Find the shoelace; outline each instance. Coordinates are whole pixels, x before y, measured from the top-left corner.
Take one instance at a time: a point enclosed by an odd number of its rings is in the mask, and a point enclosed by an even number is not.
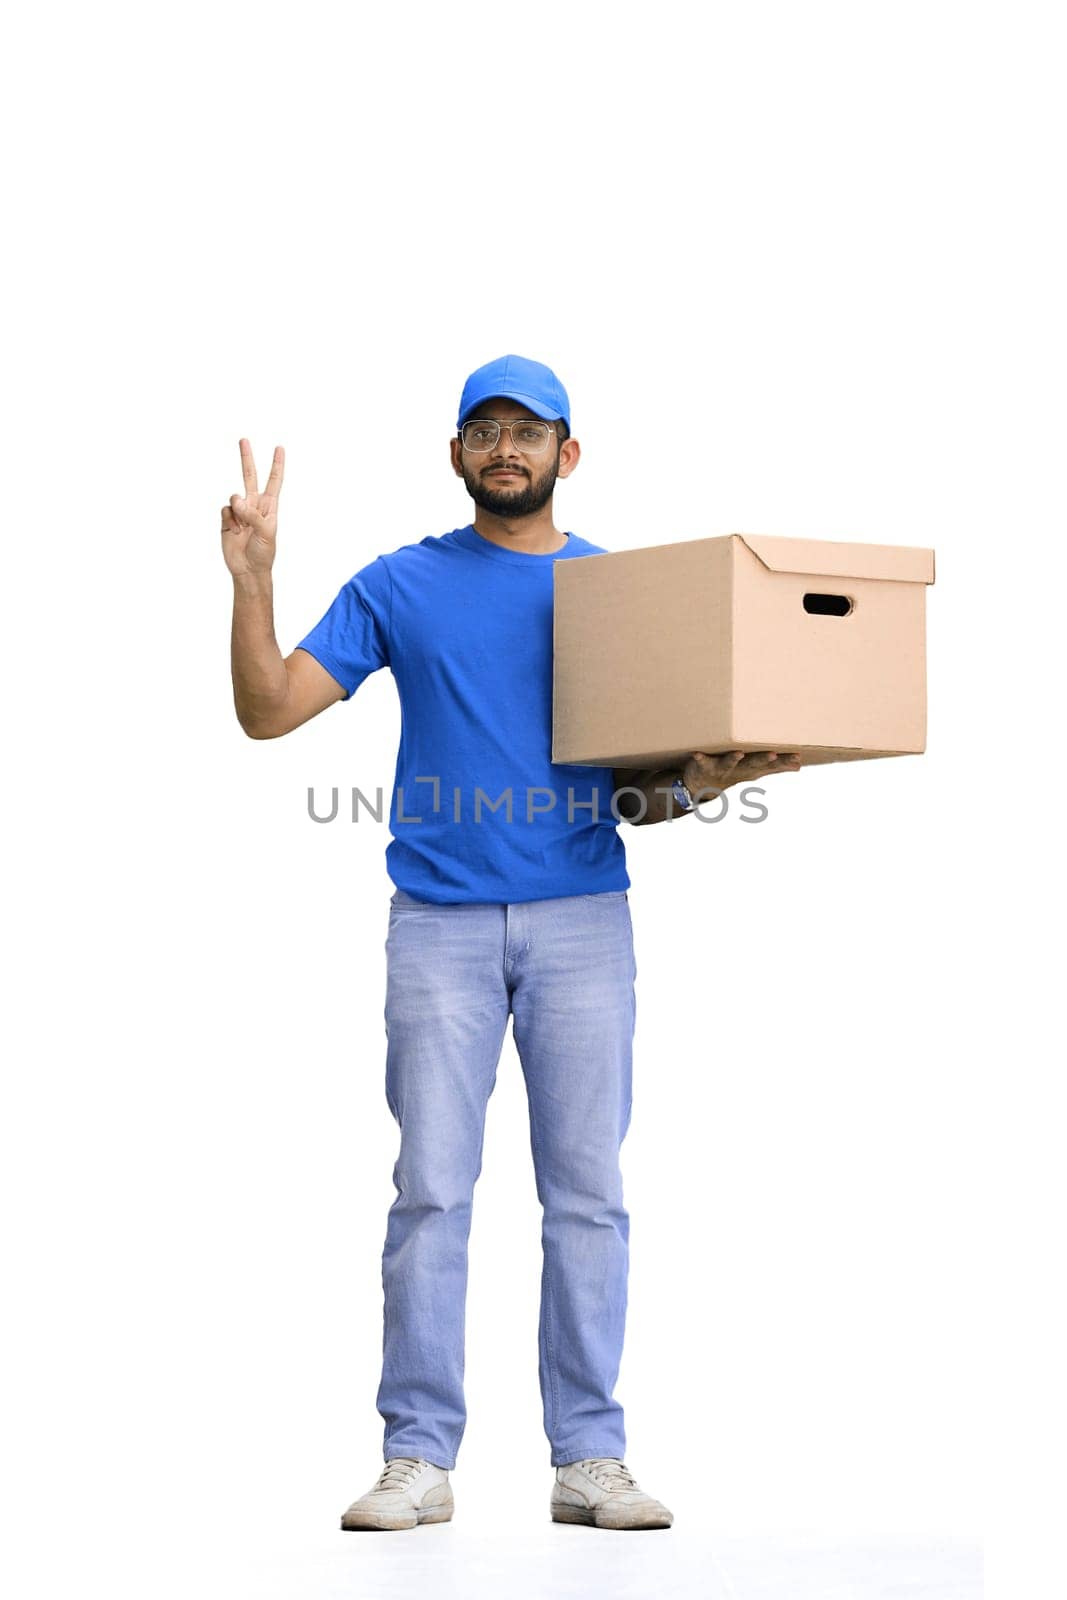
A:
[[[429,1464],[421,1458],[393,1458],[387,1463],[374,1487],[374,1492],[406,1487],[423,1467]]]
[[[589,1458],[579,1463],[594,1479],[597,1483],[608,1490],[637,1489],[638,1485],[627,1467],[620,1461],[613,1458]]]

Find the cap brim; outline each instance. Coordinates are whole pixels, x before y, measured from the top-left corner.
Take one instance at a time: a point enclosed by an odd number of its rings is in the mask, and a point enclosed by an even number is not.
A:
[[[474,401],[458,420],[457,427],[462,427],[463,423],[471,417],[480,405],[493,398],[505,398],[524,405],[538,417],[545,421],[565,420],[558,411],[553,411],[541,402],[526,394],[511,390],[495,389]]]

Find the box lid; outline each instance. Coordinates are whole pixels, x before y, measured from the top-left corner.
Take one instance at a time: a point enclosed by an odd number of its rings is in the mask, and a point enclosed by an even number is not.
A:
[[[934,551],[928,548],[800,539],[766,535],[735,534],[769,570],[817,576],[883,579],[928,584],[934,583]]]

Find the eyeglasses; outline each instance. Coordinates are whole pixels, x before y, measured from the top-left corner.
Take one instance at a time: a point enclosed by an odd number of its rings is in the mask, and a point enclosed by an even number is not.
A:
[[[544,451],[555,431],[554,427],[546,423],[522,419],[505,425],[514,448],[525,454],[536,454]],[[461,430],[461,437],[464,448],[471,453],[486,453],[494,448],[501,437],[502,425],[494,419],[475,419],[465,423]]]

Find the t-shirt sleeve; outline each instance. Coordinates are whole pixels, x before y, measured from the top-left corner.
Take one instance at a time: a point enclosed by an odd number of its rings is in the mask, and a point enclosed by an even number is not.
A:
[[[342,588],[322,618],[296,645],[309,653],[345,688],[347,700],[371,673],[391,664],[389,635],[391,604],[390,578],[383,559],[379,557],[352,577]]]

